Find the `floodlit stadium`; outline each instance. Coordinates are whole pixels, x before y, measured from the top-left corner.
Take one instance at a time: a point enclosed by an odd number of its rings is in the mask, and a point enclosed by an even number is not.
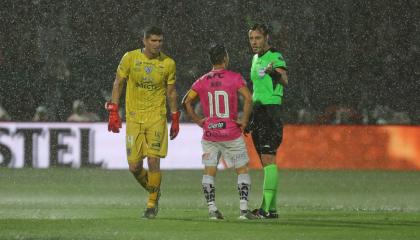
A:
[[[420,3],[416,1],[394,1],[368,2],[359,0],[339,1],[169,1],[59,1],[37,0],[25,1],[3,0],[0,7],[0,239],[38,240],[49,239],[175,239],[253,239],[418,239],[420,235],[420,70]]]

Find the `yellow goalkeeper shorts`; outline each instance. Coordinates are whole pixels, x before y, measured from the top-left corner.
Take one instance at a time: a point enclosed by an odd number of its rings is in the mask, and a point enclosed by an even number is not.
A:
[[[166,157],[167,153],[168,143],[168,137],[166,116],[161,114],[150,114],[145,121],[134,121],[133,119],[127,118],[126,127],[126,145],[128,164],[137,163],[142,160],[146,157],[153,157],[162,158]]]

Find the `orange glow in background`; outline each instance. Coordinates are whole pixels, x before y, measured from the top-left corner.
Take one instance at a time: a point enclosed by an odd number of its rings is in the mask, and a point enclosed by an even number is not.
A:
[[[375,126],[311,125],[286,125],[284,129],[283,141],[277,153],[277,163],[279,168],[288,169],[376,169],[399,170],[420,170],[420,127],[416,126]],[[251,159],[250,164],[250,168],[261,168],[260,160],[255,150],[250,136],[245,137]]]

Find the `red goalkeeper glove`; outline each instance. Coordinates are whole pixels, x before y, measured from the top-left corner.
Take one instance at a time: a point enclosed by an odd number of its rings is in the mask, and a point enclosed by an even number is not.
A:
[[[179,131],[179,127],[180,111],[178,111],[176,112],[171,114],[171,120],[172,120],[170,132],[170,139],[172,140],[178,135]]]
[[[123,127],[122,126],[121,117],[120,119],[119,112],[119,108],[118,104],[107,102],[105,106],[106,110],[109,112],[108,131],[111,131],[115,133],[119,133],[119,128]]]

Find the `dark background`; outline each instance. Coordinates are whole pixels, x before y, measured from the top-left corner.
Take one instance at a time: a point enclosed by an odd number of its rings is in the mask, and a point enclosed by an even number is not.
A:
[[[40,0],[24,1],[2,0],[0,10],[0,105],[9,112],[13,121],[30,121],[39,105],[48,106],[51,121],[63,121],[71,114],[72,102],[76,99],[84,100],[88,110],[98,114],[105,122],[106,116],[103,104],[110,93],[118,62],[125,52],[140,47],[143,27],[152,24],[161,26],[165,33],[164,51],[177,62],[177,88],[181,99],[195,79],[211,68],[206,54],[208,46],[214,42],[223,42],[228,48],[231,59],[231,69],[242,73],[247,80],[252,54],[249,46],[247,32],[253,23],[259,21],[269,23],[272,28],[271,44],[282,52],[288,64],[290,85],[285,90],[284,119],[290,123],[306,122],[315,123],[355,123],[376,124],[380,118],[391,124],[420,124],[420,2],[415,0],[372,1],[360,0],[314,1],[278,1],[223,1],[219,0],[199,1],[112,1],[94,0],[56,1]],[[306,120],[299,116],[299,111],[307,114]]]

